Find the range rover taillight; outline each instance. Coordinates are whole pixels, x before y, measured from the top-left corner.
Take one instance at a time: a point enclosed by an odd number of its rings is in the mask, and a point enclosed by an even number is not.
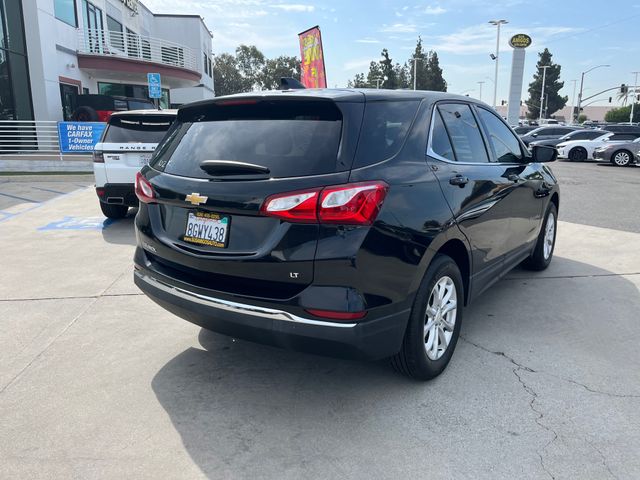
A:
[[[135,185],[135,191],[136,195],[140,202],[149,204],[150,203],[155,203],[155,193],[152,186],[148,180],[139,172],[136,174]]]

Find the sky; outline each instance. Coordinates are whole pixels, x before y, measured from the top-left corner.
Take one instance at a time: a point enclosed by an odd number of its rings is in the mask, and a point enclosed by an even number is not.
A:
[[[419,34],[423,41],[423,47],[437,51],[449,91],[479,98],[482,81],[482,100],[491,104],[493,97],[495,62],[489,57],[496,49],[496,27],[489,24],[489,20],[504,19],[510,22],[501,29],[497,100],[507,99],[512,55],[507,41],[514,33],[527,33],[533,41],[526,54],[523,99],[527,97],[526,89],[533,76],[538,52],[548,47],[553,55],[553,61],[562,65],[561,79],[566,82],[561,94],[569,96],[569,106],[574,94],[573,79],[580,85],[581,72],[601,64],[611,65],[596,69],[585,75],[583,94],[585,98],[607,88],[634,83],[633,71],[640,70],[640,40],[636,31],[640,20],[640,0],[614,0],[596,2],[592,0],[448,0],[444,1],[338,0],[313,1],[251,0],[142,0],[155,13],[200,14],[213,34],[213,53],[233,52],[240,43],[256,45],[266,56],[300,55],[296,34],[318,24],[322,31],[328,87],[343,87],[358,73],[367,72],[370,61],[380,59],[381,48],[387,48],[394,62],[403,63],[412,55]],[[608,105],[609,95],[617,102],[615,91],[594,98],[603,98],[593,105]]]

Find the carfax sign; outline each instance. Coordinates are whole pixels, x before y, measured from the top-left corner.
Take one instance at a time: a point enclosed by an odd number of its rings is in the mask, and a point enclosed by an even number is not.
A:
[[[95,146],[99,141],[107,123],[97,122],[58,122],[58,128],[59,144],[61,153],[77,153],[92,152]]]

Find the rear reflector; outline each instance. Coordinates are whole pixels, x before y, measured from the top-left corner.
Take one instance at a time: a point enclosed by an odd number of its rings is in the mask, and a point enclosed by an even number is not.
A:
[[[354,312],[342,312],[326,310],[314,309],[306,309],[305,311],[317,317],[334,320],[354,320],[361,319],[365,317],[367,313],[366,311]]]
[[[153,189],[151,185],[147,179],[139,172],[136,174],[135,185],[135,191],[136,195],[140,202],[147,203],[155,203],[155,194]]]
[[[96,193],[98,197],[104,197],[105,193],[105,191],[103,187],[96,187]]]
[[[301,223],[325,223],[349,225],[371,225],[378,214],[388,190],[388,185],[381,181],[374,181],[342,185],[276,194],[268,197],[261,208],[261,214]]]

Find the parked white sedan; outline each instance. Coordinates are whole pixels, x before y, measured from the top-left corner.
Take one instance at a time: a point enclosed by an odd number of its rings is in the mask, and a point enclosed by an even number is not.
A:
[[[594,149],[608,145],[613,142],[628,142],[640,137],[640,133],[622,133],[606,132],[603,135],[592,140],[577,140],[560,143],[556,146],[559,158],[566,158],[572,161],[578,161],[593,160]]]

